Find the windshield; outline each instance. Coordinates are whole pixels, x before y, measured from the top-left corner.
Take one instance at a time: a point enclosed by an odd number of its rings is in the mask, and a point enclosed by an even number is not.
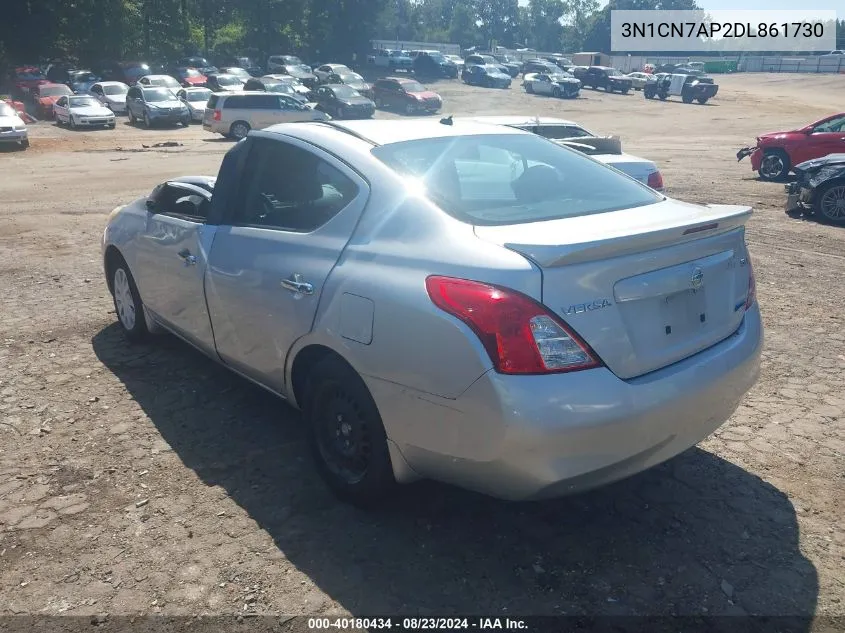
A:
[[[285,70],[290,74],[295,75],[299,75],[310,74],[311,72],[310,68],[303,64],[299,65],[289,65],[285,66]]]
[[[415,81],[407,81],[401,83],[401,86],[404,91],[408,93],[412,93],[425,92],[426,88],[419,83]]]
[[[557,145],[534,135],[479,135],[462,137],[431,138],[384,145],[371,150],[376,157],[399,174],[416,179],[431,200],[447,213],[466,223],[478,225],[504,225],[567,218],[653,204],[663,199],[659,195],[629,178],[572,150]]]
[[[572,78],[571,74],[565,72],[561,73],[562,72],[558,72],[556,73],[551,75],[550,77],[553,82],[560,81],[565,79]]]
[[[205,67],[209,66],[209,62],[205,58],[193,57],[186,60],[187,64],[197,67]]]
[[[75,83],[88,82],[95,82],[99,80],[97,76],[92,73],[86,72],[80,72],[71,74],[71,81]]]
[[[89,107],[100,106],[99,102],[93,98],[89,97],[79,96],[81,97],[73,97],[69,98],[69,107],[75,108],[78,107]]]
[[[195,102],[207,101],[211,93],[211,90],[198,90],[194,91],[186,92],[186,96],[188,101]]]
[[[348,86],[337,86],[339,87],[333,88],[333,92],[336,97],[340,99],[349,99],[356,98],[361,96],[357,91],[352,88]]]
[[[363,79],[360,75],[352,74],[345,74],[340,76],[340,81],[345,84],[353,86],[358,85],[363,85],[364,83]]]
[[[17,116],[18,114],[14,109],[14,108],[5,103],[0,100],[0,117],[6,117]]]
[[[618,70],[614,69],[610,69],[607,71],[607,75],[612,77],[623,76],[623,74]]]
[[[432,52],[428,53],[428,55],[431,59],[438,63],[442,63],[446,61],[447,61],[444,55],[438,52]]]
[[[129,78],[138,78],[145,75],[150,71],[149,67],[145,66],[138,66],[136,67],[130,67],[125,69],[124,72],[125,76]]]
[[[103,87],[104,94],[109,95],[120,95],[128,93],[128,87],[124,85],[107,85]]]
[[[393,51],[388,55],[391,57],[404,57],[407,55],[402,51]]]
[[[247,71],[241,68],[236,68],[232,67],[234,68],[229,68],[225,71],[229,74],[244,78],[250,78],[251,76]]]
[[[497,66],[489,65],[482,66],[488,75],[498,75],[503,74],[501,69]]]
[[[174,87],[179,87],[180,84],[174,79],[170,77],[163,77],[152,77],[149,81],[149,85],[157,86]]]
[[[237,77],[232,75],[219,75],[216,77],[218,85],[227,86],[232,86],[244,83]]]
[[[55,86],[48,86],[46,87],[42,86],[38,91],[40,96],[59,96],[72,94],[72,92],[67,86],[61,85]]]
[[[160,88],[145,89],[143,93],[145,101],[150,102],[155,102],[170,101],[175,99],[175,96],[168,88]]]

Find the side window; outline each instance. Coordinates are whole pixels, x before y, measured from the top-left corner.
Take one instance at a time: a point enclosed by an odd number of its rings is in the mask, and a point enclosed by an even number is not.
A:
[[[65,97],[61,97],[61,98],[57,100],[56,105],[63,107],[67,104],[67,98]]]
[[[358,193],[357,186],[341,172],[311,152],[283,142],[264,139],[254,139],[247,162],[245,171],[249,176],[242,191],[242,200],[231,223],[236,226],[249,226],[303,233],[312,232],[327,222],[349,204]]]
[[[845,131],[845,117],[837,117],[816,126],[813,130],[814,133],[821,133],[840,132]]]
[[[293,110],[299,109],[300,101],[296,100],[284,95],[278,96],[281,109],[288,111]]]
[[[205,222],[209,210],[210,204],[206,198],[194,192],[189,189],[169,184],[162,184],[155,189],[148,201],[148,209],[154,213],[184,219],[195,222]],[[149,207],[151,201],[153,206]]]

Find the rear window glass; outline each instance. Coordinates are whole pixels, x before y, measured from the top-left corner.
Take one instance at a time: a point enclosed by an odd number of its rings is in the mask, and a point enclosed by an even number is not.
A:
[[[460,220],[474,225],[503,225],[565,218],[606,212],[656,203],[663,198],[634,180],[580,154],[534,135],[476,135],[472,136],[425,139],[383,145],[373,149],[372,153],[397,173],[414,179],[429,198],[446,212]]]
[[[215,108],[217,104],[219,98],[218,95],[212,93],[208,98],[207,107],[211,109]]]

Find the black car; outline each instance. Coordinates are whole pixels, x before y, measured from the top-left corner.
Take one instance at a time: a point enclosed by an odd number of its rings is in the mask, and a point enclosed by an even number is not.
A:
[[[471,66],[480,66],[497,67],[504,73],[512,76],[507,68],[501,64],[490,54],[480,54],[476,53],[465,57],[465,70]]]
[[[287,95],[303,103],[307,103],[308,99],[304,96],[296,92],[291,85],[268,78],[250,78],[244,85],[244,91],[261,91]]]
[[[214,74],[207,76],[206,86],[214,92],[224,92],[241,91],[244,83],[242,79],[234,75],[222,74]]]
[[[367,98],[374,100],[374,94],[373,87],[365,81],[361,75],[354,73],[342,72],[344,73],[333,73],[328,76],[326,84],[341,84],[349,86]]]
[[[238,67],[246,69],[249,74],[253,77],[259,77],[265,74],[264,69],[260,66],[250,57],[225,57],[219,60],[219,67]]]
[[[546,60],[541,59],[530,59],[524,62],[523,69],[523,75],[531,73],[541,73],[552,74],[559,73],[561,69],[556,65]]]
[[[417,51],[413,58],[413,69],[416,74],[422,76],[455,78],[459,75],[457,65],[445,57],[441,52],[433,50],[424,50],[422,51]]]
[[[684,103],[689,104],[695,101],[703,105],[718,93],[719,87],[712,78],[698,75],[679,73],[674,74],[664,73],[658,73],[650,76],[643,89],[643,93],[646,99],[652,99],[656,97],[663,101],[673,94],[678,94],[677,88],[673,91],[672,85],[675,75],[682,75],[684,80],[680,90],[680,95]]]
[[[523,70],[523,64],[517,59],[505,54],[490,54],[500,65],[504,67],[507,73],[512,77],[517,77]]]
[[[618,91],[626,95],[632,88],[633,84],[632,80],[614,68],[598,66],[590,66],[582,77],[577,77],[582,81],[583,85],[588,86],[594,89],[603,88],[608,92]]]
[[[206,58],[198,56],[189,56],[181,59],[177,62],[177,66],[181,66],[195,69],[205,75],[214,74],[218,73],[218,68],[209,62]]]
[[[326,84],[315,89],[314,96],[318,109],[338,119],[371,118],[375,112],[375,102],[363,96],[351,87],[341,84]]]
[[[798,211],[807,214],[812,214],[821,221],[845,227],[845,154],[839,153],[806,161],[793,167],[797,180],[785,186],[787,195],[786,212],[790,213]]]
[[[118,81],[131,86],[135,84],[139,78],[146,75],[153,74],[149,65],[144,62],[103,62],[91,70],[105,81]]]

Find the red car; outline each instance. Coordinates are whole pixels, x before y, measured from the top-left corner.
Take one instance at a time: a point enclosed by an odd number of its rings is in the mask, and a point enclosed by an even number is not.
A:
[[[737,154],[737,158],[740,162],[745,156],[751,156],[751,167],[764,180],[776,180],[784,177],[797,165],[805,161],[836,153],[845,153],[845,113],[839,113],[815,122],[799,129],[789,131],[768,133],[758,137],[756,146],[743,148]]]
[[[208,78],[198,70],[194,68],[184,67],[176,67],[171,75],[174,77],[181,83],[183,87],[201,86],[205,86]]]
[[[379,79],[374,83],[372,89],[377,108],[399,108],[407,114],[413,114],[419,112],[437,112],[442,106],[442,98],[436,93],[427,89],[414,79],[391,77]]]
[[[55,103],[60,97],[74,94],[72,90],[66,85],[62,84],[47,83],[34,87],[31,91],[32,100],[35,105],[35,113],[37,117],[42,119],[53,118],[53,107]]]
[[[16,95],[29,95],[32,89],[42,84],[50,83],[41,70],[36,67],[29,66],[16,68],[13,72],[12,77],[13,89]]]

